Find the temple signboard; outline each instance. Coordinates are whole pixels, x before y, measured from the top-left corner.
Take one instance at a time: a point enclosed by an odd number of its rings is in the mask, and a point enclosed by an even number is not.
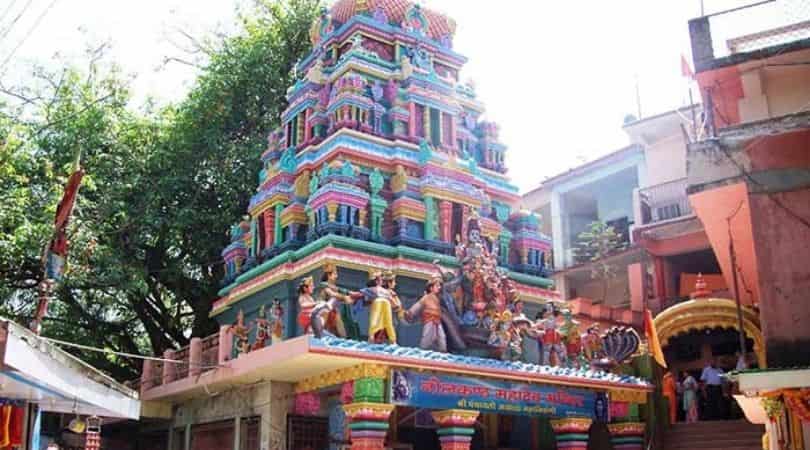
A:
[[[419,408],[442,409],[465,409],[491,413],[530,416],[563,417],[594,417],[598,393],[589,390],[532,384],[490,379],[484,379],[393,369],[390,378],[389,397],[392,404]]]

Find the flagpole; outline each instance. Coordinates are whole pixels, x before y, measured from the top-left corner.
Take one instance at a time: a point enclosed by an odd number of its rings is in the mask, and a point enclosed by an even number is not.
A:
[[[42,259],[43,280],[38,284],[38,303],[32,320],[29,327],[35,334],[40,334],[42,326],[56,283],[61,279],[67,259],[68,241],[66,229],[73,211],[84,172],[80,166],[81,150],[77,150],[71,174],[67,182],[61,199],[58,205],[54,221],[53,232],[44,249]]]

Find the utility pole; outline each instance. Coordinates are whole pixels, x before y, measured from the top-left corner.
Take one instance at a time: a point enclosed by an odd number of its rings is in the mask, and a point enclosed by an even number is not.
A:
[[[725,220],[727,220],[729,239],[729,248],[731,264],[733,286],[736,305],[736,309],[739,335],[740,355],[746,367],[747,367],[747,363],[745,362],[747,353],[746,338],[743,326],[743,315],[738,282],[736,256],[730,222],[733,217],[738,213],[742,206],[742,201],[736,211]]]

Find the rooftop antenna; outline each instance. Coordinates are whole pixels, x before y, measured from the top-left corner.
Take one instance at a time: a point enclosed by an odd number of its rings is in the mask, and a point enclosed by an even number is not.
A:
[[[634,75],[635,83],[635,89],[636,99],[638,118],[639,120],[642,119],[641,99],[640,98],[639,77],[637,73]]]

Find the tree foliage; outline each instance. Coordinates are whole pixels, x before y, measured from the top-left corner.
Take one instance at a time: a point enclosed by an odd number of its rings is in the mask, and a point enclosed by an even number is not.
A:
[[[264,150],[267,134],[274,128],[283,109],[294,63],[309,50],[308,29],[320,6],[315,0],[289,0],[259,2],[249,16],[241,17],[241,32],[209,47],[208,61],[187,97],[178,104],[157,110],[148,106],[139,110],[132,108],[127,79],[95,51],[87,69],[70,68],[55,72],[38,69],[29,86],[3,90],[7,103],[0,103],[0,308],[0,313],[27,324],[36,303],[36,285],[42,277],[41,253],[50,236],[53,215],[74,156],[80,149],[86,174],[69,231],[71,242],[68,272],[56,292],[43,331],[44,335],[127,352],[160,354],[166,349],[185,345],[191,336],[205,336],[217,330],[208,316],[222,277],[221,251],[227,243],[227,226],[245,212],[260,166],[258,155]],[[82,357],[120,378],[131,377],[139,372],[139,363],[90,352]]]
[[[606,298],[608,285],[611,280],[616,277],[617,266],[608,262],[607,257],[623,249],[624,245],[620,234],[616,232],[614,228],[600,221],[594,221],[588,225],[587,229],[578,235],[577,246],[575,250],[575,255],[577,262],[590,264],[592,279],[603,281],[603,302]]]

